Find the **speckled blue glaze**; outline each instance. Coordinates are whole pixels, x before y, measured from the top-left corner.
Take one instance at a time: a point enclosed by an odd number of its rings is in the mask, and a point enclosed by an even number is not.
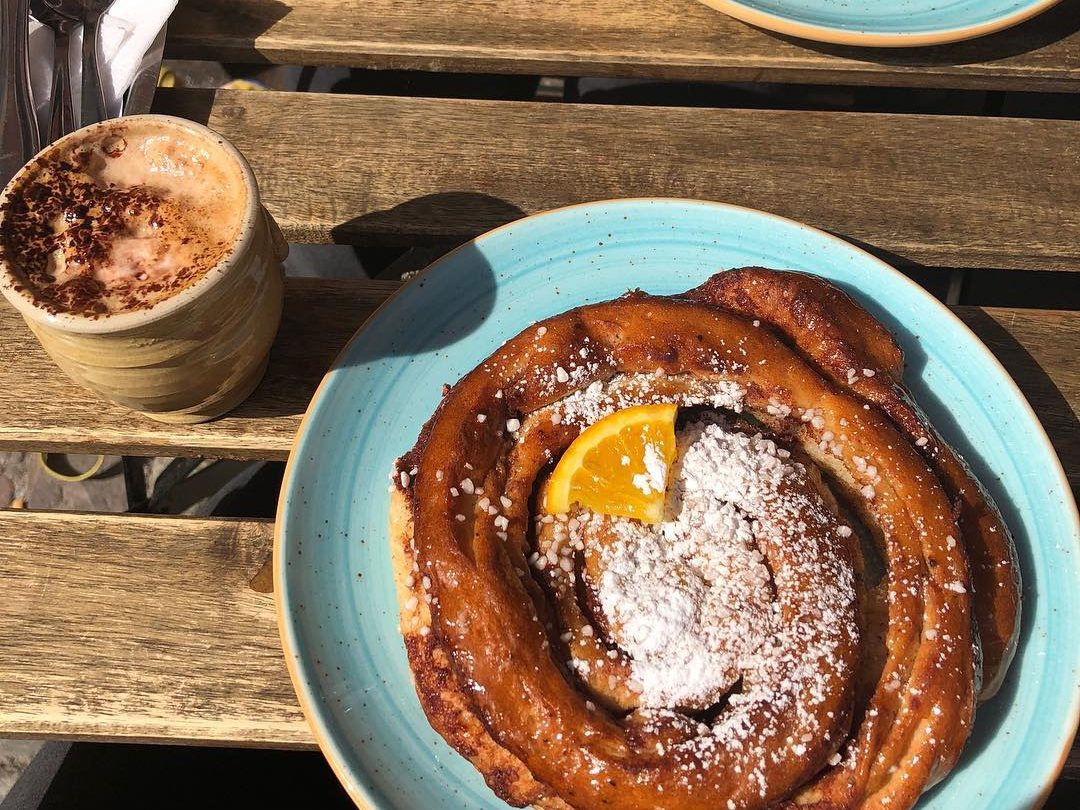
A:
[[[916,397],[949,440],[961,450],[996,497],[1017,537],[1025,581],[1025,612],[1021,648],[1002,693],[981,711],[960,767],[919,806],[938,810],[1027,807],[1051,780],[1074,729],[1080,701],[1080,595],[1080,537],[1076,509],[1059,464],[1038,422],[1010,379],[980,342],[935,299],[880,261],[832,236],[781,218],[721,204],[674,200],[625,200],[579,206],[539,215],[495,230],[438,261],[375,314],[340,357],[313,401],[290,462],[279,509],[276,588],[283,639],[297,689],[322,748],[356,799],[379,808],[464,807],[503,808],[471,766],[430,729],[413,690],[397,623],[387,539],[387,474],[395,457],[410,447],[439,400],[441,383],[454,381],[527,324],[576,305],[608,299],[635,287],[657,293],[674,293],[696,285],[717,270],[752,264],[809,271],[830,278],[854,294],[895,332],[908,354],[908,379]]]
[[[741,17],[740,9],[753,15],[766,15],[773,20],[744,18],[756,23],[813,38],[816,31],[830,41],[845,41],[858,45],[860,36],[922,39],[930,37],[937,41],[947,41],[1002,28],[1029,17],[1053,4],[1053,0],[722,0],[717,6]],[[792,27],[804,27],[807,31],[797,32]],[[828,37],[829,32],[837,33],[838,38]]]

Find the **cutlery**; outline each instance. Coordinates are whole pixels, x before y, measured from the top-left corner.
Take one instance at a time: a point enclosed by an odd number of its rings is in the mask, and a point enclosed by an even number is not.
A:
[[[100,48],[100,19],[115,0],[72,0],[72,4],[77,8],[76,16],[83,25],[82,58],[82,89],[80,126],[84,126],[104,120],[109,117],[101,80],[99,52]]]
[[[77,24],[78,3],[71,0],[30,0],[30,8],[35,18],[54,32],[54,58],[49,123],[47,139],[50,144],[76,128],[69,68],[69,49],[70,33]]]
[[[30,87],[28,51],[29,0],[0,0],[0,96],[0,183],[5,183],[40,147],[40,137]]]

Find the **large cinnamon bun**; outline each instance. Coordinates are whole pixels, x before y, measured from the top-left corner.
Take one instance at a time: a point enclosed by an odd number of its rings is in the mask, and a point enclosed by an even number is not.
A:
[[[953,767],[969,734],[977,697],[997,689],[1014,649],[1019,609],[1019,576],[1009,534],[985,492],[912,403],[899,381],[903,355],[887,330],[845,294],[814,276],[753,268],[722,273],[680,297],[637,294],[569,311],[524,330],[452,387],[393,473],[390,524],[403,634],[420,701],[433,727],[480,770],[493,790],[510,804],[558,808],[906,808]],[[585,428],[622,409],[657,403],[678,405],[678,445],[662,521],[654,524],[578,508],[546,515],[545,489],[552,467]]]

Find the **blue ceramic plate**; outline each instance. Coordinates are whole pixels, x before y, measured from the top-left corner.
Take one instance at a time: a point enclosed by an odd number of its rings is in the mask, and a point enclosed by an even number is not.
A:
[[[1060,0],[701,0],[707,4],[748,23],[789,35],[832,43],[876,47],[920,46],[958,41],[991,33],[1022,22],[1056,4]]]
[[[625,200],[582,205],[534,216],[497,229],[441,259],[379,309],[343,352],[312,401],[294,449],[279,503],[275,591],[286,658],[300,701],[325,754],[358,804],[382,808],[504,808],[473,769],[429,727],[413,690],[397,620],[387,536],[388,476],[394,458],[410,447],[439,400],[442,383],[453,382],[529,323],[584,303],[607,300],[635,287],[663,295],[687,290],[721,268],[758,265],[809,271],[827,277],[854,294],[895,332],[907,352],[909,384],[937,426],[966,457],[995,496],[1018,540],[1025,582],[1024,623],[1019,653],[1002,693],[982,710],[960,767],[923,802],[922,808],[1026,808],[1053,782],[1074,731],[1080,700],[1080,593],[1080,531],[1075,507],[1061,467],[1028,404],[988,350],[941,304],[892,268],[834,236],[774,216],[722,204],[676,200]]]

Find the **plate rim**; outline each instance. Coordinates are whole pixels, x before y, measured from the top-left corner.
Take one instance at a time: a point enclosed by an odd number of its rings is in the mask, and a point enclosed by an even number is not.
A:
[[[917,47],[953,43],[985,36],[1012,27],[1035,17],[1061,2],[1061,0],[1034,0],[1030,5],[1015,12],[981,24],[917,33],[905,33],[897,31],[855,31],[805,23],[750,7],[740,0],[698,0],[703,4],[743,22],[778,33],[824,43],[874,48],[892,48]]]
[[[925,296],[928,302],[964,332],[1000,373],[1019,401],[1024,412],[1053,461],[1051,472],[1065,495],[1063,506],[1068,510],[1070,503],[1074,534],[1080,537],[1080,511],[1060,459],[1034,410],[1012,376],[985,344],[949,307],[884,260],[838,235],[779,214],[725,202],[682,197],[628,197],[589,201],[544,210],[503,224],[474,237],[436,259],[399,287],[368,316],[340,350],[313,393],[292,441],[281,484],[274,520],[272,554],[275,617],[287,671],[305,720],[320,750],[340,783],[357,806],[363,810],[382,810],[370,794],[369,786],[353,776],[318,709],[318,696],[299,671],[299,648],[296,630],[285,599],[286,579],[284,526],[298,446],[308,432],[310,418],[335,374],[344,365],[343,360],[381,312],[436,267],[456,255],[525,222],[577,209],[605,207],[620,204],[667,204],[698,205],[760,216],[810,231],[862,256]],[[1072,695],[1073,727],[1046,782],[1041,788],[1033,808],[1042,808],[1059,779],[1080,728],[1080,685],[1078,681]]]

